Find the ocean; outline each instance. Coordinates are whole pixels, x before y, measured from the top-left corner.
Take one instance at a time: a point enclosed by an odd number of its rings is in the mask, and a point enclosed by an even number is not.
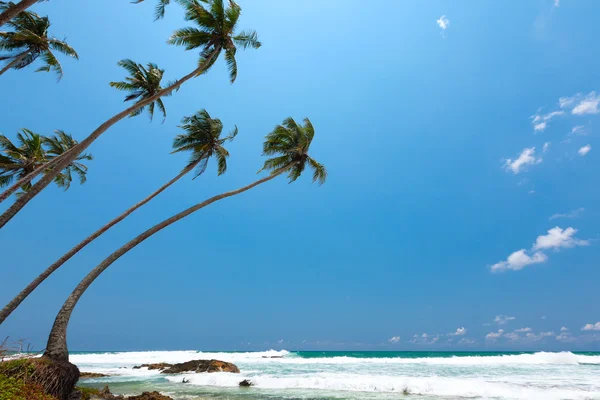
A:
[[[265,400],[318,400],[341,399],[356,400],[403,399],[425,400],[478,399],[575,400],[600,399],[600,353],[542,352],[531,353],[451,352],[293,352],[272,350],[264,352],[217,352],[177,351],[74,353],[70,358],[82,371],[111,374],[106,378],[80,380],[80,385],[100,388],[108,384],[113,393],[133,395],[156,390],[175,399]],[[235,363],[241,370],[240,374],[225,373],[166,375],[144,369],[131,369],[136,365],[161,362],[178,363],[196,359],[216,359]],[[252,381],[255,386],[248,388],[238,388],[239,382],[245,379]],[[184,376],[189,383],[182,383]]]

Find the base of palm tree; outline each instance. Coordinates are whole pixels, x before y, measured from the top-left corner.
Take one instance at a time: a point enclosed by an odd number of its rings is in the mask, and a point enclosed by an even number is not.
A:
[[[0,374],[32,386],[37,388],[45,394],[59,400],[68,400],[75,387],[80,375],[79,369],[73,364],[67,361],[55,361],[45,357],[39,358],[28,358],[6,361],[0,363]]]

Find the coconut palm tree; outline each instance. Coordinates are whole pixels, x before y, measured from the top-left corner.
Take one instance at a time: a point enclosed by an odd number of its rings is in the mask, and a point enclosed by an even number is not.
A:
[[[237,77],[237,66],[235,58],[237,46],[245,49],[249,47],[257,49],[261,46],[255,31],[244,31],[236,34],[237,25],[242,9],[232,0],[228,2],[229,7],[225,7],[224,0],[176,0],[184,7],[186,19],[195,23],[198,27],[185,28],[175,31],[168,43],[178,45],[184,45],[187,50],[200,49],[200,59],[197,67],[191,72],[151,97],[140,100],[130,107],[107,120],[79,144],[77,152],[82,152],[86,149],[100,136],[112,126],[137,110],[176,90],[187,81],[208,71],[218,58],[225,51],[225,59],[230,71],[231,82]],[[78,153],[73,152],[64,157],[57,165],[53,172],[44,176],[27,193],[16,200],[0,217],[0,229],[16,215],[27,203],[47,186],[59,171],[75,159]]]
[[[39,173],[47,173],[53,162],[72,150],[78,144],[71,135],[59,130],[55,131],[56,136],[49,138],[35,133],[27,129],[23,129],[17,136],[20,146],[15,146],[6,136],[0,135],[0,150],[7,155],[0,154],[0,187],[9,185],[15,178],[19,180],[0,195],[0,201],[7,198],[19,189],[23,190],[19,195],[26,193],[31,187],[31,181],[27,181],[22,178]],[[57,175],[54,180],[57,185],[67,190],[72,180],[72,173],[79,175],[80,183],[84,184],[88,167],[78,161],[94,159],[91,155],[85,153],[80,155]]]
[[[225,143],[234,139],[238,132],[237,127],[227,137],[222,137],[223,126],[221,120],[211,118],[206,110],[201,110],[192,116],[183,118],[181,128],[185,132],[176,136],[173,143],[174,153],[183,152],[190,152],[191,156],[188,164],[178,175],[154,192],[96,231],[77,245],[51,265],[34,280],[0,311],[0,325],[19,306],[22,301],[48,277],[72,257],[97,238],[141,207],[146,204],[176,182],[181,178],[195,169],[194,179],[205,171],[209,160],[214,155],[218,166],[217,174],[221,175],[226,172],[229,152],[223,147]]]
[[[80,298],[97,277],[119,258],[156,233],[176,222],[205,207],[220,200],[245,192],[286,172],[291,182],[295,181],[302,173],[307,166],[313,170],[313,182],[325,183],[327,175],[325,167],[309,156],[308,152],[314,136],[314,129],[309,120],[305,118],[303,126],[298,125],[292,118],[288,118],[271,133],[267,135],[263,148],[264,154],[272,157],[265,162],[262,170],[270,171],[269,175],[239,189],[223,193],[197,204],[167,219],[147,230],[114,252],[90,272],[79,284],[64,303],[55,320],[49,337],[44,357],[59,362],[67,362],[69,357],[66,338],[68,325],[72,312]]]
[[[10,52],[0,56],[0,61],[7,61],[5,67],[0,70],[0,76],[10,69],[21,69],[30,65],[35,61],[39,59],[43,60],[44,65],[37,69],[36,72],[46,72],[53,71],[57,73],[60,81],[63,75],[62,66],[52,51],[59,52],[78,60],[78,55],[76,51],[63,40],[59,40],[49,36],[50,20],[46,17],[40,17],[36,14],[27,12],[21,14],[8,23],[15,31],[0,31],[0,50]]]
[[[153,63],[148,63],[146,67],[131,60],[127,59],[119,61],[118,65],[124,68],[129,72],[130,76],[125,78],[125,81],[119,82],[110,82],[110,86],[116,89],[131,92],[125,99],[125,102],[138,99],[138,102],[152,97],[163,90],[161,83],[164,73],[164,69],[159,69],[157,65]],[[166,119],[166,110],[161,98],[158,98],[151,103],[137,109],[130,114],[130,118],[142,114],[147,108],[151,121],[153,118],[156,105]],[[170,93],[164,96],[170,96]]]
[[[84,184],[87,180],[87,166],[78,161],[89,161],[93,160],[92,154],[82,153],[70,164],[56,176],[54,182],[65,190],[69,189],[72,179],[73,173],[78,176],[80,184]],[[44,143],[47,149],[46,153],[49,159],[53,159],[61,156],[76,146],[77,142],[71,135],[61,130],[55,130],[56,135],[48,138],[44,138]]]
[[[158,0],[158,2],[155,9],[155,21],[159,19],[160,19],[164,18],[166,6],[170,4],[170,0]],[[145,0],[137,0],[132,2],[135,4],[138,4],[143,2]]]
[[[8,186],[15,179],[19,179],[29,174],[39,167],[47,162],[47,155],[43,145],[45,140],[42,136],[27,129],[22,129],[17,135],[17,144],[15,144],[6,136],[0,134],[0,187]],[[25,191],[31,187],[30,183],[22,186],[22,190]]]
[[[14,18],[34,4],[46,0],[23,0],[17,3],[10,2],[0,1],[0,27],[2,26]]]

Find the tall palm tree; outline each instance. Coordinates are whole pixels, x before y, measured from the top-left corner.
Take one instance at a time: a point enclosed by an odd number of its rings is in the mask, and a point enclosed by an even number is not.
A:
[[[69,189],[72,179],[73,173],[78,176],[80,184],[84,184],[87,180],[87,166],[78,161],[89,161],[93,160],[92,154],[82,153],[70,164],[55,177],[55,183],[66,190]],[[44,138],[44,143],[47,149],[46,153],[49,159],[53,159],[61,156],[66,153],[77,145],[77,141],[69,134],[61,130],[55,130],[56,135],[48,138]]]
[[[22,0],[17,3],[10,2],[0,1],[0,27],[2,26],[14,18],[34,4],[46,0]]]
[[[10,53],[0,56],[0,61],[7,61],[6,66],[0,70],[0,76],[10,69],[21,69],[30,65],[39,58],[43,59],[44,65],[37,69],[36,72],[43,71],[44,72],[55,71],[61,80],[63,73],[62,66],[52,51],[57,51],[73,58],[78,59],[78,55],[76,51],[63,40],[59,40],[49,36],[49,32],[50,22],[48,17],[40,17],[36,14],[27,12],[21,14],[8,23],[15,31],[0,31],[0,50],[7,51]]]
[[[159,19],[160,19],[164,18],[165,12],[165,8],[170,4],[170,0],[158,0],[158,2],[155,9],[155,21]],[[137,4],[141,3],[145,0],[136,0],[132,3]]]
[[[14,179],[19,180],[1,194],[0,202],[20,189],[22,190],[22,195],[31,189],[31,181],[24,183],[23,177],[29,176],[37,172],[48,173],[47,167],[56,159],[69,152],[77,145],[77,141],[73,139],[71,135],[59,130],[55,131],[56,136],[50,138],[34,133],[26,128],[16,135],[20,145],[16,146],[6,136],[0,135],[0,152],[4,152],[5,156],[0,153],[0,188],[11,184]],[[55,177],[54,182],[60,187],[68,189],[72,180],[72,172],[77,174],[82,185],[86,180],[87,167],[78,161],[90,160],[94,158],[89,154],[81,154]]]
[[[0,134],[0,187],[8,186],[14,179],[19,179],[34,171],[38,167],[46,163],[47,159],[46,151],[43,146],[45,140],[42,136],[27,129],[23,129],[17,135],[17,140],[18,144],[14,144],[8,137]],[[22,186],[23,191],[31,187],[30,183]]]
[[[86,149],[100,136],[112,126],[138,109],[150,104],[161,97],[169,94],[191,79],[209,70],[224,50],[225,58],[230,70],[231,82],[237,77],[237,65],[235,61],[236,46],[244,48],[259,48],[261,44],[255,31],[246,31],[236,34],[237,23],[242,10],[234,1],[228,0],[229,7],[225,7],[224,0],[176,0],[184,7],[187,20],[195,22],[198,28],[186,28],[175,31],[168,43],[178,45],[184,45],[187,50],[200,49],[200,59],[197,67],[191,72],[151,97],[140,100],[130,107],[107,120],[79,144],[77,152],[82,152]],[[36,183],[29,192],[22,196],[0,216],[0,229],[11,219],[34,197],[46,187],[60,170],[70,163],[78,155],[74,152],[64,157],[57,165],[53,172],[45,176]],[[206,9],[200,2],[207,4]]]
[[[185,132],[176,136],[173,143],[174,153],[181,152],[190,152],[191,156],[188,164],[178,175],[154,192],[96,231],[77,245],[51,265],[25,288],[9,303],[0,311],[0,325],[19,306],[21,302],[49,276],[71,258],[93,241],[141,207],[150,201],[185,175],[195,169],[194,179],[203,173],[206,169],[209,159],[214,155],[217,161],[218,169],[218,175],[225,173],[227,166],[226,159],[229,155],[228,151],[223,147],[225,143],[234,139],[238,131],[236,127],[229,136],[222,137],[223,123],[218,119],[213,119],[204,109],[192,116],[183,118],[181,128]]]
[[[303,126],[297,125],[293,119],[289,118],[284,121],[283,125],[277,126],[273,132],[267,135],[264,145],[264,154],[272,157],[265,162],[262,170],[270,170],[270,175],[239,189],[220,194],[193,206],[167,219],[147,230],[117,250],[91,271],[79,284],[71,294],[62,307],[55,320],[49,337],[44,357],[59,362],[68,362],[68,351],[66,338],[68,325],[72,312],[80,298],[87,289],[101,273],[122,256],[159,231],[197,211],[215,202],[247,191],[280,175],[287,172],[291,183],[295,181],[302,173],[307,166],[314,170],[313,179],[321,184],[325,182],[327,175],[325,167],[307,155],[314,136],[314,128],[307,118]]]
[[[124,68],[129,72],[130,76],[125,78],[125,81],[119,82],[110,82],[110,86],[122,91],[128,91],[131,93],[125,98],[125,102],[135,100],[141,101],[152,97],[163,90],[161,83],[164,74],[164,70],[159,68],[155,63],[148,63],[146,67],[133,61],[128,59],[120,60],[118,65]],[[151,120],[152,120],[156,105],[166,119],[166,110],[161,97],[151,103],[137,109],[130,114],[130,118],[139,115],[147,109]],[[164,96],[170,96],[170,93]]]

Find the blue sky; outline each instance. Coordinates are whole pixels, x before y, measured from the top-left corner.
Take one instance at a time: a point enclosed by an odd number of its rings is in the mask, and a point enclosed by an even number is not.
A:
[[[6,303],[38,273],[87,235],[176,175],[186,163],[186,156],[168,154],[180,119],[203,108],[222,120],[227,131],[237,124],[241,133],[228,147],[231,153],[227,175],[217,178],[214,164],[199,180],[184,179],[83,251],[48,280],[0,328],[0,336],[23,337],[42,348],[57,310],[80,279],[115,249],[155,223],[210,196],[253,181],[260,166],[262,137],[287,116],[312,119],[316,132],[312,155],[329,168],[329,181],[322,187],[311,184],[309,175],[290,185],[283,178],[207,208],[154,236],[114,264],[84,295],[73,316],[68,336],[71,350],[176,349],[501,349],[600,350],[599,280],[600,274],[598,161],[600,52],[595,32],[600,2],[539,0],[523,2],[413,1],[378,0],[375,7],[354,0],[243,0],[241,26],[258,30],[263,48],[238,53],[239,77],[231,86],[223,61],[166,100],[168,119],[151,123],[144,116],[120,122],[93,145],[88,182],[64,192],[48,188],[1,231],[0,303]],[[53,75],[33,73],[33,68],[3,75],[1,133],[12,137],[22,127],[46,134],[60,128],[82,139],[100,123],[123,108],[123,95],[107,85],[125,76],[116,63],[123,58],[159,64],[170,81],[193,70],[198,55],[164,43],[174,29],[187,25],[177,4],[168,7],[166,19],[152,23],[153,0],[137,6],[126,1],[84,2],[65,0],[38,4],[36,11],[51,16],[53,35],[66,38],[79,52],[80,62],[62,59],[66,75],[58,85]]]

